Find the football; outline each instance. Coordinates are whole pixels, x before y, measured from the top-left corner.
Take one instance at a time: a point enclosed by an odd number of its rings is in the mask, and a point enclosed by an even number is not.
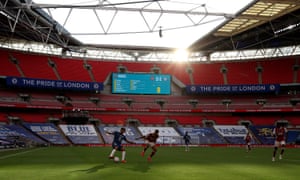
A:
[[[119,157],[115,156],[114,158],[114,162],[116,162],[116,163],[120,161]]]

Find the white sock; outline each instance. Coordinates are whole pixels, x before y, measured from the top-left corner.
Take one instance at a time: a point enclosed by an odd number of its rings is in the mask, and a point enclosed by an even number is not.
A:
[[[127,151],[122,151],[122,160],[125,160],[126,152]]]
[[[113,157],[116,151],[114,148],[111,152],[110,157]]]

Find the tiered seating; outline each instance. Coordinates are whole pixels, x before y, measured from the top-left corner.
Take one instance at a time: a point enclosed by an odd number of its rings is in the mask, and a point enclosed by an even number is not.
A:
[[[195,63],[191,64],[193,71],[193,77],[196,84],[212,85],[215,84],[224,84],[223,76],[220,70],[223,65],[227,68],[227,76],[229,84],[258,84],[258,74],[255,69],[259,63],[263,68],[262,77],[263,83],[293,83],[293,67],[296,62],[294,58],[281,58],[279,59],[275,59],[256,61],[239,62],[205,63]],[[129,72],[150,72],[153,66],[159,67],[161,69],[161,73],[174,75],[178,79],[185,84],[191,84],[191,80],[187,71],[188,64],[180,63],[155,63],[155,64],[147,62],[116,62],[87,60],[88,64],[93,68],[91,70],[97,82],[103,82],[111,72],[117,72],[118,65],[122,65],[126,67]],[[24,72],[26,77],[52,79],[56,79],[54,72],[48,64],[48,56],[25,54],[14,52],[9,52],[1,50],[0,57],[4,68],[0,68],[0,75],[13,76],[21,76],[14,64],[9,61],[9,53],[20,61],[20,67]],[[84,62],[80,59],[65,59],[58,57],[49,57],[50,59],[55,62],[58,71],[62,79],[65,80],[92,81],[87,71],[84,67]],[[298,80],[300,79],[300,75],[298,72]]]
[[[59,125],[59,126],[64,134],[64,135],[68,137],[73,144],[103,144],[103,143],[99,137],[99,136],[94,126],[92,125]]]
[[[10,61],[9,54],[8,52],[4,50],[0,50],[0,62],[1,60],[0,75],[3,76],[20,76],[20,74],[17,69],[15,65],[11,62]],[[13,54],[12,52],[11,54]]]
[[[191,128],[185,127],[180,127],[178,129],[182,136],[186,132],[188,132],[191,137],[191,140],[192,144],[225,144],[227,143],[224,138],[217,133],[214,128],[206,127],[196,127],[198,128],[192,127]]]
[[[29,130],[38,136],[39,136],[46,140],[52,144],[58,145],[69,144],[69,143],[64,136],[63,136],[55,125],[51,123],[24,123],[23,125]]]
[[[263,83],[267,84],[276,83],[293,83],[293,67],[295,63],[295,59],[289,58],[281,58],[277,60],[262,61],[260,63],[263,68]],[[298,78],[300,77],[298,74]]]
[[[56,57],[55,58],[51,58],[52,61],[55,62],[58,73],[59,73],[62,80],[79,81],[88,82],[92,82],[92,80],[89,75],[87,70],[84,67],[84,65],[83,60],[62,59]]]
[[[41,123],[45,123],[48,122],[48,118],[51,117],[55,116],[53,115],[52,115],[44,113],[35,113],[37,112],[31,113],[29,112],[25,113],[17,112],[13,112],[15,113],[10,113],[10,115],[14,117],[18,117],[25,122]]]
[[[63,105],[62,103],[58,101],[55,97],[57,95],[54,91],[53,93],[47,92],[28,92],[27,94],[31,95],[30,102],[31,105],[40,106],[47,106],[58,107],[62,107]]]
[[[7,118],[7,114],[3,112],[0,112],[0,121],[1,125],[2,123],[6,124],[8,122]]]
[[[165,123],[165,119],[166,121],[167,117],[162,115],[135,115],[131,116],[132,118],[137,119],[141,122],[139,123],[141,123],[145,125],[164,125]]]
[[[239,122],[240,118],[241,117],[231,116],[205,116],[205,119],[209,120],[213,120],[217,125],[235,125]]]
[[[272,132],[275,126],[270,126],[271,125],[267,126],[250,126],[249,129],[253,132],[256,137],[261,143],[266,145],[270,145],[274,144],[274,135],[273,137]]]
[[[127,62],[123,64],[122,62],[122,65],[126,66],[128,72],[142,72],[149,73],[151,72],[152,74],[151,69],[153,67],[153,63],[144,62],[142,66],[141,65],[139,62]],[[163,74],[166,72],[162,72]]]
[[[228,70],[227,72],[228,84],[258,84],[258,75],[256,71],[257,63],[255,62],[250,61],[246,62],[239,62],[225,63],[225,65]]]
[[[246,135],[248,131],[245,126],[241,125],[213,125],[214,129],[221,135],[222,135],[224,139],[226,139],[229,144],[245,144],[245,142],[244,138]],[[253,143],[257,144],[256,143],[255,140],[253,138]]]
[[[298,116],[292,116],[288,117],[283,117],[286,119],[293,125],[296,127],[300,127],[300,117]]]
[[[14,90],[0,89],[0,101],[14,101],[12,102],[16,101],[19,101],[18,93],[15,91]]]
[[[300,129],[288,129],[287,137],[286,142],[288,144],[299,144],[300,142]]]
[[[100,123],[107,124],[114,124],[114,125],[118,124],[123,125],[127,123],[127,118],[129,117],[128,115],[112,114],[97,114],[93,113],[95,114],[91,114],[92,117],[100,120],[102,122]]]
[[[21,126],[17,125],[0,125],[0,129],[1,131],[0,135],[1,135],[3,139],[4,136],[4,139],[13,136],[18,136],[20,138],[25,139],[23,140],[27,141],[29,140],[39,144],[44,144],[45,142],[45,141],[36,136]]]
[[[98,106],[90,101],[77,101],[73,100],[73,101],[69,103],[75,108],[95,108]]]
[[[30,100],[30,104],[36,106],[40,106],[55,107],[60,107],[64,106],[64,105],[56,100],[42,99],[37,99],[33,98]]]
[[[220,69],[222,66],[222,64],[220,63],[214,63],[208,64],[202,63],[192,64],[193,72],[193,76],[195,83],[195,84],[204,85],[214,85],[219,84],[217,85],[224,84],[223,76],[221,72],[220,74]]]
[[[272,116],[252,116],[248,117],[244,117],[244,119],[248,119],[251,120],[252,124],[257,125],[274,125],[275,123],[279,118],[280,117]]]
[[[13,56],[19,61],[19,65],[21,68],[25,76],[25,77],[30,78],[52,79],[57,79],[54,73],[54,72],[48,64],[48,59],[46,56],[40,55],[32,55],[28,54],[14,53]]]
[[[188,115],[185,116],[181,115],[171,115],[173,116],[168,116],[168,118],[173,119],[177,121],[179,125],[202,125],[202,121],[201,123],[202,118],[198,116]]]
[[[0,89],[0,106],[3,107],[8,107],[23,106],[28,104],[28,102],[23,101],[19,96],[17,91],[13,90],[10,90]]]
[[[109,75],[113,72],[118,72],[117,68],[119,64],[122,64],[118,62],[114,62],[98,61],[88,61],[88,64],[91,65],[92,69],[92,72],[97,83],[98,82],[104,82]]]
[[[160,63],[161,64],[156,64],[158,68],[159,66],[163,74],[170,74],[174,76],[183,83],[186,84],[191,84],[190,77],[189,79],[189,74],[187,72],[187,64],[183,63],[164,63],[166,64]]]

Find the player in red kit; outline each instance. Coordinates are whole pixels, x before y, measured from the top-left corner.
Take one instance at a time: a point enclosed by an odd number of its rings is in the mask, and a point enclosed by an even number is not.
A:
[[[137,138],[138,139],[144,138],[142,139],[144,139],[146,144],[142,152],[141,151],[141,155],[144,156],[145,153],[148,148],[151,147],[152,149],[152,151],[150,155],[147,160],[150,162],[151,161],[153,156],[155,155],[157,151],[156,142],[159,137],[159,130],[156,129],[153,133],[148,134],[148,135]]]
[[[283,159],[282,158],[285,148],[285,144],[286,144],[285,140],[287,131],[287,129],[281,125],[277,125],[277,126],[273,131],[273,135],[275,136],[275,140],[273,154],[272,161],[275,161],[275,159],[278,148],[281,148],[281,150],[280,154],[279,159]]]
[[[251,149],[251,147],[252,135],[249,133],[251,132],[247,132],[246,136],[244,138],[246,146],[246,150],[248,153]]]

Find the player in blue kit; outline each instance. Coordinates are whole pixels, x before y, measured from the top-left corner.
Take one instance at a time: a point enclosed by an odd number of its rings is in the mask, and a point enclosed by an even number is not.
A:
[[[109,158],[112,159],[114,158],[114,155],[116,151],[121,151],[122,153],[122,157],[121,161],[122,163],[126,163],[125,156],[126,158],[126,153],[125,149],[122,145],[122,141],[126,141],[128,143],[134,144],[136,143],[128,140],[127,140],[126,136],[124,134],[126,131],[126,129],[122,127],[120,130],[120,132],[117,131],[113,132],[105,132],[112,135],[114,135],[114,138],[112,143],[112,147],[113,149],[110,154]]]
[[[185,151],[189,151],[189,145],[191,142],[190,143],[191,139],[191,138],[187,131],[186,131],[184,136],[183,137],[185,144]]]

